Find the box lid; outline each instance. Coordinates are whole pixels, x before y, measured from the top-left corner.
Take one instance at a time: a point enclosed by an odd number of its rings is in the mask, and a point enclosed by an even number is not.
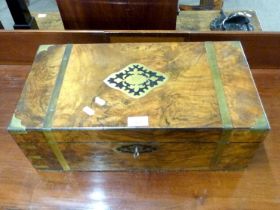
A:
[[[248,65],[241,46],[239,42],[208,42],[206,43],[146,43],[112,44],[87,44],[40,46],[12,120],[9,127],[10,131],[23,131],[35,129],[97,129],[169,128],[196,129],[202,128],[247,129],[265,130],[270,128],[258,94]]]

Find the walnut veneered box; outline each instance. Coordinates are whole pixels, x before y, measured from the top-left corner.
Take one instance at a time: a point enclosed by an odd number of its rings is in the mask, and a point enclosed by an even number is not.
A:
[[[242,48],[239,42],[208,42],[204,43],[150,43],[104,44],[46,45],[40,47],[8,129],[15,140],[35,168],[47,170],[112,171],[141,170],[232,170],[245,168],[259,145],[264,139],[270,128]]]

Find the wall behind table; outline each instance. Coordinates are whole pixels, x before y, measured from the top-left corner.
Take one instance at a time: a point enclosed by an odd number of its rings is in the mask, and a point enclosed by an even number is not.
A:
[[[236,40],[241,41],[250,66],[255,69],[280,69],[280,60],[279,56],[280,48],[280,33],[262,32],[210,32],[200,33],[184,31],[35,31],[30,30],[26,31],[0,31],[0,64],[31,64],[35,54],[39,45],[44,44],[55,44],[78,43],[95,43],[138,42],[169,42],[208,41],[223,41]]]

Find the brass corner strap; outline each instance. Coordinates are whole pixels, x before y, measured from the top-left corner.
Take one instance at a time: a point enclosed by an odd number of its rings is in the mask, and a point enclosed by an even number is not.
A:
[[[254,130],[269,130],[271,129],[266,115],[264,111],[262,115],[261,116],[261,117],[258,118],[255,123],[251,129]]]
[[[232,130],[224,130],[221,136],[219,141],[217,143],[217,147],[212,158],[210,163],[210,167],[213,169],[217,169],[219,168],[219,164],[222,158],[222,155],[224,150],[227,144],[228,146],[229,142],[230,138],[231,140]]]
[[[27,133],[26,128],[22,123],[22,122],[19,118],[18,119],[14,113],[11,121],[8,127],[8,130],[11,132],[22,133],[26,134],[24,133]]]
[[[57,159],[64,171],[70,170],[70,168],[68,164],[58,146],[54,136],[53,135],[50,131],[52,127],[53,117],[56,110],[57,102],[59,96],[63,81],[66,70],[71,53],[72,49],[72,45],[71,44],[67,44],[65,48],[64,54],[61,63],[60,68],[58,72],[54,87],[52,93],[43,125],[44,133],[44,135],[47,140],[47,142]]]
[[[221,159],[221,156],[226,145],[229,141],[231,137],[232,131],[233,126],[231,116],[229,110],[225,93],[221,76],[219,68],[217,62],[216,52],[213,43],[209,42],[206,42],[205,45],[208,61],[212,75],[214,87],[216,92],[217,100],[218,102],[221,119],[224,130],[217,145],[216,151],[215,152],[211,161],[211,167],[213,168],[217,168],[219,163]]]
[[[55,139],[55,138],[52,133],[48,131],[43,131],[44,135],[47,140],[47,142],[50,148],[57,159],[57,160],[61,166],[64,171],[66,171],[70,170],[70,167],[67,162],[59,148]]]

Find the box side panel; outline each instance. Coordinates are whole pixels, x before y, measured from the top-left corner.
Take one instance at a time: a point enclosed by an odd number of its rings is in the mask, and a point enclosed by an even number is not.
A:
[[[249,161],[253,156],[258,146],[266,137],[268,131],[253,130],[245,129],[237,129],[232,131],[228,130],[225,130],[222,135],[217,145],[211,164],[212,168],[219,170],[221,169],[234,170],[245,168],[248,164]]]
[[[240,42],[223,42],[219,43],[217,42],[213,44],[214,46],[214,52],[216,55],[217,64],[222,80],[228,108],[230,113],[232,124],[234,128],[249,128],[263,130],[269,130],[269,124],[267,120],[266,115],[264,111],[254,82],[244,53],[241,46]]]
[[[243,169],[247,167],[250,161],[253,157],[257,150],[261,144],[262,143],[230,143],[224,147],[224,149],[221,155],[219,163],[216,165],[216,169],[237,170]]]
[[[57,74],[58,73],[65,47],[64,45],[58,45],[56,46],[41,46],[39,49],[26,82],[19,101],[16,108],[13,118],[9,126],[9,131],[16,131],[24,129],[33,128],[38,128],[42,127],[47,110],[53,87],[55,83]]]
[[[38,169],[49,170],[62,170],[61,164],[60,164],[51,147],[47,142],[45,138],[43,133],[39,132],[30,132],[26,133],[11,133],[12,136],[27,158],[30,161],[34,168]]]
[[[261,142],[265,139],[269,132],[268,130],[263,130],[245,129],[237,129],[232,131],[232,134],[229,139],[230,142],[243,143],[247,142],[250,143],[254,143]]]

